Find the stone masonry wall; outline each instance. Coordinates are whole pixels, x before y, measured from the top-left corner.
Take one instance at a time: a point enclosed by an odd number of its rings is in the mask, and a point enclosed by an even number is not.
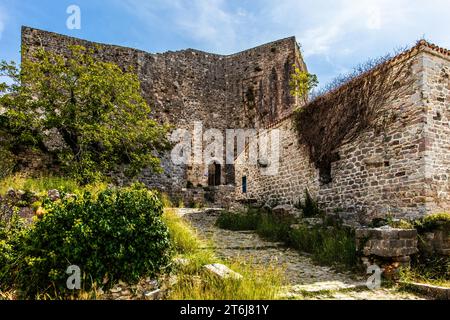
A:
[[[262,203],[268,202],[272,205],[281,204],[289,204],[294,205],[303,197],[306,187],[313,197],[317,198],[319,190],[319,179],[318,172],[314,165],[310,162],[306,146],[299,144],[294,125],[290,117],[271,127],[270,130],[279,130],[280,136],[279,140],[280,144],[279,150],[279,169],[277,174],[266,174],[265,168],[260,165],[254,165],[248,164],[249,156],[249,149],[239,157],[236,163],[236,188],[237,200],[252,199]],[[247,194],[242,194],[242,178],[247,176]],[[271,158],[272,154],[269,147],[268,157]]]
[[[23,57],[29,56],[38,46],[67,56],[69,45],[82,45],[88,48],[94,48],[96,57],[101,60],[115,63],[124,68],[131,66],[139,76],[144,97],[153,108],[153,116],[162,123],[170,123],[177,128],[193,129],[194,121],[202,121],[204,129],[213,128],[223,131],[227,129],[263,126],[292,111],[297,101],[289,96],[289,78],[294,64],[306,69],[301,57],[295,38],[284,39],[229,56],[217,55],[190,49],[176,52],[168,52],[160,54],[152,54],[129,48],[95,43],[23,26],[22,31]],[[207,185],[207,166],[197,165],[180,166],[176,169],[172,163],[162,163],[166,171],[163,175],[156,176],[146,171],[141,179],[151,186],[162,187],[167,190],[184,188],[188,180],[195,185]],[[226,182],[225,166],[221,166],[224,170],[222,182]],[[164,161],[170,161],[169,155],[163,157]]]
[[[422,60],[417,56],[418,52],[412,52],[411,57],[396,62],[393,68],[397,68],[401,65],[408,65],[408,69],[411,79],[406,79],[405,84],[390,92],[380,111],[381,117],[396,119],[389,123],[380,133],[372,129],[366,130],[353,142],[342,146],[338,151],[340,160],[332,163],[332,183],[320,186],[319,200],[328,211],[339,209],[352,216],[355,221],[366,223],[375,218],[379,218],[389,216],[414,218],[425,214],[424,196],[424,151],[422,143],[425,112],[421,98]],[[377,121],[383,122],[384,118]]]
[[[153,107],[153,116],[162,123],[170,122],[177,128],[193,129],[194,121],[201,121],[204,129],[215,128],[223,132],[227,129],[265,128],[280,129],[280,165],[278,175],[265,175],[264,160],[258,165],[237,164],[235,169],[222,165],[222,184],[236,184],[236,198],[283,204],[294,204],[302,198],[306,188],[327,212],[340,211],[348,218],[365,224],[375,218],[389,216],[415,218],[431,213],[448,210],[450,206],[450,112],[450,52],[422,43],[392,61],[392,68],[407,65],[409,80],[392,90],[380,110],[382,115],[377,121],[382,122],[389,118],[396,119],[380,131],[368,129],[360,133],[355,141],[342,145],[337,151],[340,159],[331,165],[331,183],[323,184],[318,171],[310,161],[307,146],[300,145],[291,115],[294,109],[303,103],[290,95],[289,82],[294,64],[306,70],[295,38],[284,39],[232,55],[224,56],[190,49],[181,51],[152,54],[129,48],[99,44],[25,27],[22,31],[23,56],[29,56],[38,46],[67,55],[69,45],[79,44],[94,49],[98,59],[116,63],[124,68],[131,66],[140,77],[144,97]],[[162,156],[164,173],[159,176],[145,170],[140,178],[148,185],[172,193],[182,192],[188,181],[195,186],[208,184],[208,165],[189,164],[185,166],[174,166],[168,154]],[[247,194],[242,194],[242,179],[247,176]],[[238,159],[245,159],[245,152]]]
[[[450,162],[448,109],[449,93],[448,74],[449,62],[441,56],[437,56],[421,47],[410,52],[409,56],[398,59],[393,67],[398,67],[399,63],[408,64],[410,81],[389,93],[389,97],[382,107],[382,115],[392,116],[396,119],[381,132],[365,129],[354,142],[341,146],[338,151],[340,160],[332,164],[332,182],[328,184],[321,184],[318,170],[310,163],[307,148],[298,144],[298,138],[295,130],[288,130],[294,126],[291,116],[271,129],[282,129],[280,170],[278,176],[263,176],[257,166],[245,165],[238,165],[236,170],[237,190],[240,199],[255,199],[263,202],[275,198],[280,203],[294,204],[304,195],[304,191],[307,187],[311,194],[318,199],[320,205],[328,212],[339,210],[348,218],[364,224],[375,218],[390,216],[406,218],[415,218],[447,208],[450,204],[447,200],[449,167]],[[247,194],[242,194],[242,176],[247,176]]]
[[[425,202],[426,208],[428,213],[439,212],[444,212],[450,210],[450,102],[450,56],[446,57],[438,54],[432,50],[429,49],[423,53],[421,58],[423,62],[423,87],[422,100],[427,112],[425,121],[423,146],[425,150],[425,195]]]

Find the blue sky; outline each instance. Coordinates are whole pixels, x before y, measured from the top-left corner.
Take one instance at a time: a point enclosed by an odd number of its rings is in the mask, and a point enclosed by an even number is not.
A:
[[[133,47],[152,52],[193,48],[216,53],[227,54],[243,50],[267,42],[294,35],[301,44],[310,72],[317,74],[322,86],[339,74],[350,71],[352,67],[372,57],[377,57],[400,47],[413,45],[416,40],[423,37],[441,46],[450,48],[450,0],[108,0],[39,0],[0,0],[0,59],[19,60],[20,26],[26,25],[94,41]],[[81,9],[81,30],[69,30],[66,26],[67,15],[66,10],[69,5],[78,5]]]

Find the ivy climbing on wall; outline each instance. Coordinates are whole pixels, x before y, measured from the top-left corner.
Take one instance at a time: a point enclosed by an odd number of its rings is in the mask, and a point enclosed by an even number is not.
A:
[[[347,143],[354,141],[362,131],[372,128],[377,132],[383,131],[389,124],[396,120],[396,115],[388,111],[383,107],[388,101],[393,91],[410,84],[413,79],[411,75],[411,62],[395,63],[398,58],[413,52],[414,48],[394,57],[390,55],[368,62],[356,68],[352,74],[344,77],[340,77],[304,106],[296,110],[294,117],[295,126],[301,143],[309,147],[311,160],[317,168],[325,172],[329,172],[333,162],[339,160],[338,148]],[[309,88],[305,76],[300,74],[297,69],[292,81],[302,81],[303,85],[294,87],[292,95],[303,94]],[[314,79],[309,80],[314,84]]]

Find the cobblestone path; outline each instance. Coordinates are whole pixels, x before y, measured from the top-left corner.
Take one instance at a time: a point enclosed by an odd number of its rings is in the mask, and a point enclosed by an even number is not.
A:
[[[286,247],[281,243],[270,242],[263,239],[253,232],[240,232],[223,230],[214,226],[220,211],[215,210],[179,209],[179,213],[187,219],[198,232],[201,237],[211,242],[217,255],[224,259],[238,259],[261,265],[279,265],[284,271],[289,284],[283,295],[283,299],[292,299],[301,298],[314,299],[371,300],[424,299],[416,295],[391,289],[368,290],[365,285],[366,277],[357,276],[347,273],[338,272],[329,267],[321,266],[314,264],[311,258],[307,255]]]

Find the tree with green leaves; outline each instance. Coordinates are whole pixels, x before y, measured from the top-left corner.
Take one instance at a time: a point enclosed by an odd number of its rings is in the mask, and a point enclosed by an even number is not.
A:
[[[295,97],[304,98],[308,97],[308,93],[318,85],[318,79],[315,74],[311,74],[305,71],[303,71],[295,65],[293,65],[295,71],[291,75],[290,85],[291,89],[291,95]]]
[[[142,96],[139,79],[133,70],[124,70],[115,64],[96,60],[93,51],[80,46],[71,46],[67,57],[39,48],[28,58],[24,57],[20,70],[14,63],[0,62],[0,76],[7,77],[11,80],[0,84],[0,144],[6,152],[15,153],[24,148],[37,148],[52,155],[66,172],[81,182],[86,183],[105,178],[111,172],[122,170],[129,176],[135,176],[148,167],[156,171],[161,172],[158,154],[170,147],[167,137],[169,127],[158,123],[150,117],[151,108]],[[49,148],[45,141],[49,140],[60,141],[58,149]]]

